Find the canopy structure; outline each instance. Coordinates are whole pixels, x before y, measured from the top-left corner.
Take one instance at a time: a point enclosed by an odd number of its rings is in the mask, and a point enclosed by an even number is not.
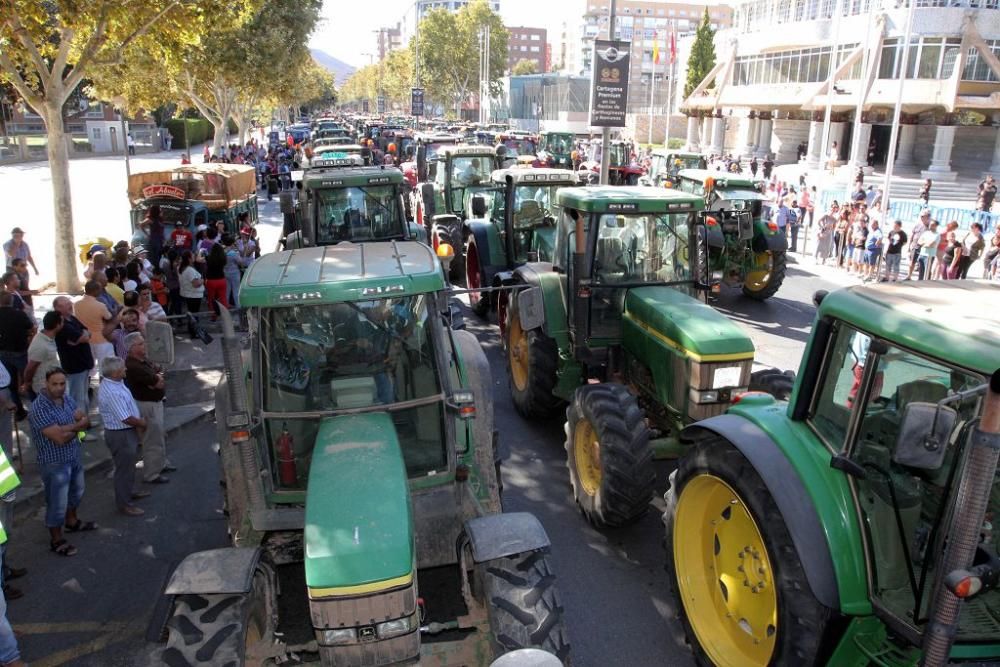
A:
[[[253,166],[221,163],[178,166],[170,170],[132,173],[129,178],[128,193],[130,202],[133,207],[143,200],[155,197],[165,197],[201,201],[210,209],[226,209],[256,193],[256,178]]]

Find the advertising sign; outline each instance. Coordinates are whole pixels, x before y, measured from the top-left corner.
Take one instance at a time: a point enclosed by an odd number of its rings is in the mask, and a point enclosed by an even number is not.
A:
[[[630,63],[630,42],[602,40],[595,40],[594,47],[589,123],[594,127],[625,127]]]
[[[377,96],[377,114],[384,114],[386,111],[386,100],[384,96]]]
[[[147,186],[142,189],[142,194],[144,199],[159,198],[164,198],[185,199],[186,194],[184,189],[166,184],[157,184]]]
[[[411,114],[414,116],[424,116],[424,88],[411,88]]]

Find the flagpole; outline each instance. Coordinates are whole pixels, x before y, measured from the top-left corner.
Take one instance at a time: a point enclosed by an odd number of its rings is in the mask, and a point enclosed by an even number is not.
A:
[[[671,115],[672,92],[676,57],[675,58],[676,49],[673,23],[671,23],[670,37],[671,36],[670,58],[668,70],[668,90],[666,103],[665,134],[663,148],[669,149],[669,142]]]
[[[654,120],[653,107],[655,92],[656,78],[655,80],[657,61],[659,53],[658,36],[654,30],[654,45],[653,52],[654,56],[652,66],[650,86],[649,111],[649,115],[647,139],[647,144],[652,145],[653,125]]]

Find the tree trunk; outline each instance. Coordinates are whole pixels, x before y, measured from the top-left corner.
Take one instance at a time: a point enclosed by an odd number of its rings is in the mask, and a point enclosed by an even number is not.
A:
[[[75,243],[71,191],[69,176],[69,153],[60,103],[47,103],[43,109],[36,109],[41,113],[47,129],[47,154],[52,184],[55,240],[56,283],[57,291],[65,293],[78,293],[80,289]]]
[[[212,123],[215,130],[214,134],[212,154],[216,156],[221,156],[221,150],[224,145],[227,128],[228,116],[221,118],[221,120],[216,117],[208,118]]]

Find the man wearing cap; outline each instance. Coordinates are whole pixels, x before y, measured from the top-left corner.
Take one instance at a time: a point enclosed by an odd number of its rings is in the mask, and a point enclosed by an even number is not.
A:
[[[5,265],[11,265],[14,259],[22,259],[26,261],[30,264],[36,275],[39,273],[31,254],[30,248],[27,243],[23,241],[25,232],[19,227],[14,227],[11,233],[11,239],[4,243],[3,247],[5,255]]]
[[[914,271],[917,265],[920,252],[920,248],[918,241],[921,235],[929,228],[930,222],[930,210],[925,208],[921,211],[919,219],[915,225],[909,237],[909,244],[908,248],[909,254],[909,266],[906,280],[911,280]]]

